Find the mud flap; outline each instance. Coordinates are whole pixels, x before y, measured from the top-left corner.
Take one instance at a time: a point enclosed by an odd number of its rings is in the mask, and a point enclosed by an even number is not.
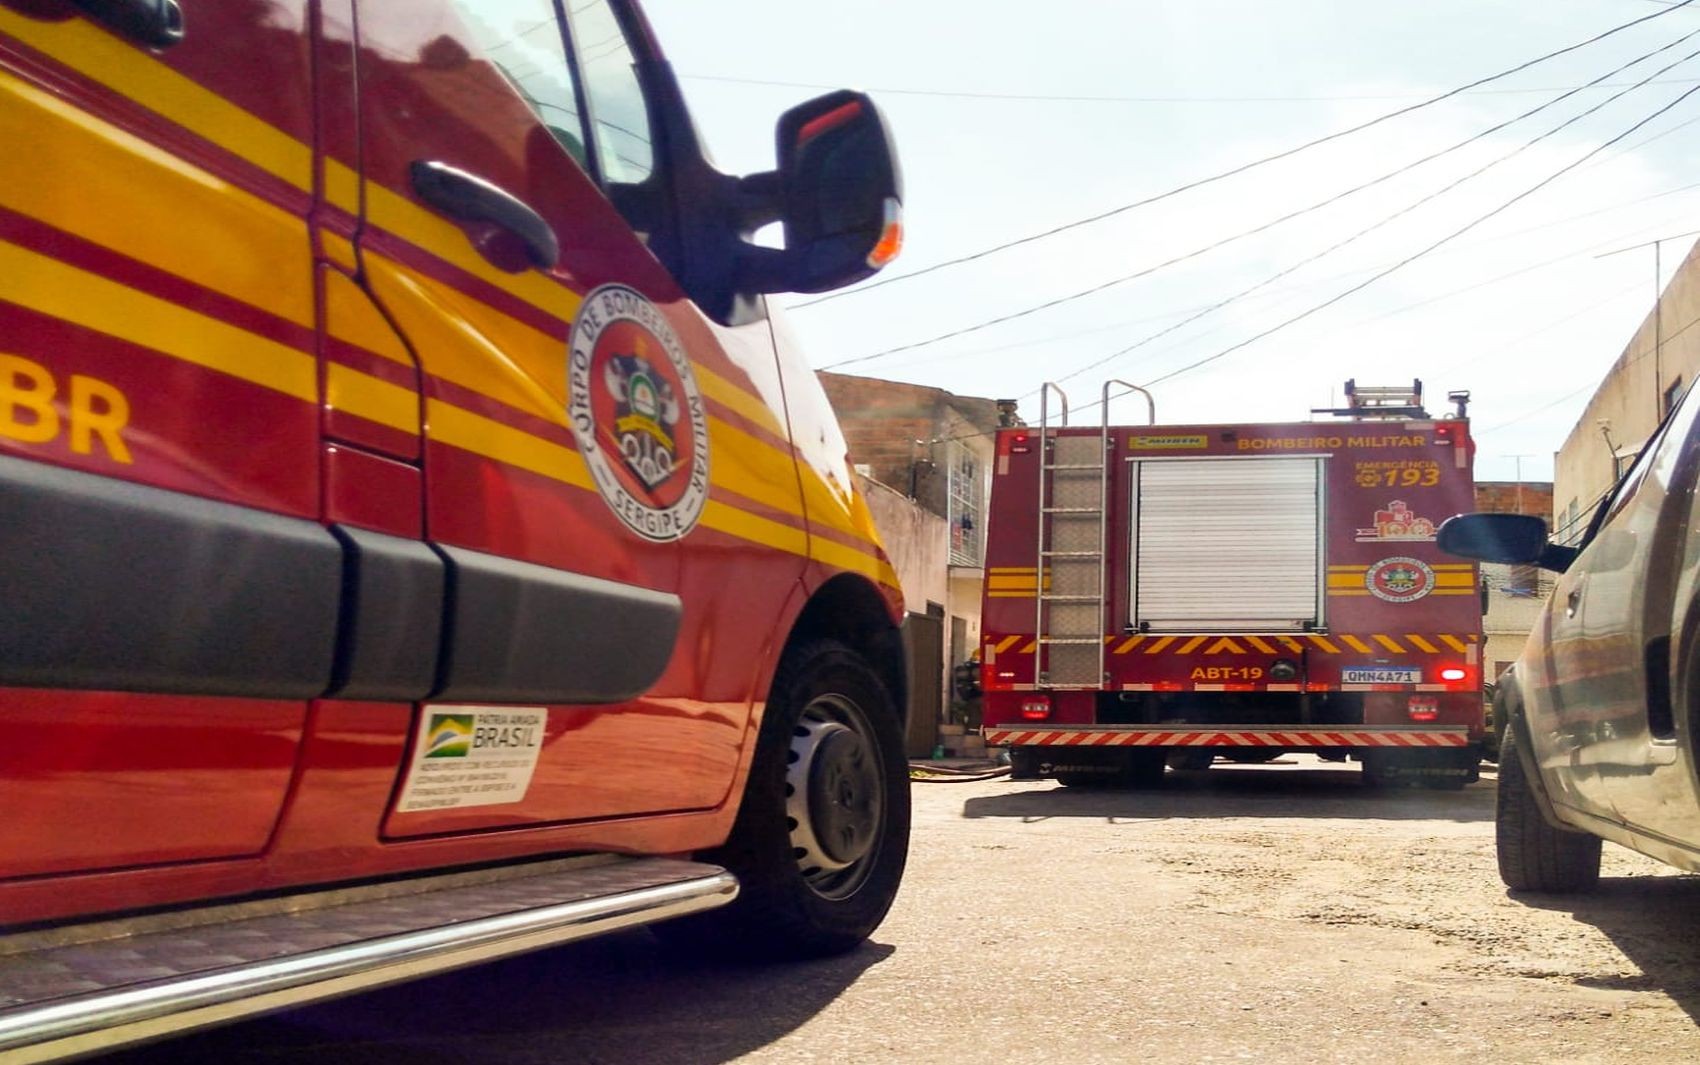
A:
[[[1372,750],[1360,752],[1359,757],[1367,777],[1377,784],[1430,784],[1444,786],[1459,786],[1478,781],[1481,750],[1473,744],[1465,747],[1434,750]]]
[[[1011,770],[1010,780],[1037,780],[1042,779],[1040,752],[1036,747],[1013,747],[1009,749]]]

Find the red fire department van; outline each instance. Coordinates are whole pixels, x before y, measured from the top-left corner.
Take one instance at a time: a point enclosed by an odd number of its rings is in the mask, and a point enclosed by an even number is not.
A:
[[[0,660],[0,1053],[35,1059],[85,1051],[669,916],[675,939],[793,958],[849,949],[878,924],[898,887],[908,835],[900,590],[846,464],[846,447],[822,392],[763,293],[828,290],[868,276],[894,256],[901,236],[899,178],[883,121],[867,96],[831,92],[780,117],[775,171],[733,178],[706,162],[673,74],[632,0],[0,0]],[[750,234],[778,221],[784,248],[757,247]]]
[[[1456,415],[1433,419],[1422,408],[1421,388],[1366,388],[1347,382],[1348,407],[1324,412],[1344,419],[1265,424],[1110,426],[1069,427],[1066,395],[1047,384],[1038,426],[999,430],[989,512],[981,661],[986,741],[1009,748],[1017,779],[1055,778],[1066,785],[1150,785],[1166,767],[1203,768],[1216,757],[1256,763],[1293,750],[1360,760],[1371,783],[1412,779],[1444,788],[1475,780],[1483,731],[1477,567],[1441,553],[1434,541],[1442,520],[1473,508],[1472,457],[1465,393],[1455,394]],[[1050,425],[1053,397],[1062,407],[1057,425]]]

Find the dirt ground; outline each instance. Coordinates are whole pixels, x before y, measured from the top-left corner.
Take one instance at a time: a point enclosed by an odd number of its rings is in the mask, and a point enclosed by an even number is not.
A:
[[[518,959],[202,1035],[125,1056],[138,1062],[367,1062],[424,1065],[452,1062],[834,1062],[1668,1062],[1700,1060],[1700,882],[1608,845],[1602,890],[1581,900],[1508,896],[1494,872],[1492,775],[1462,792],[1363,790],[1355,769],[1306,759],[1171,775],[1159,792],[1088,792],[1010,781],[917,785],[911,871],[895,911],[870,944],[845,958],[773,970],[678,960],[641,932]]]

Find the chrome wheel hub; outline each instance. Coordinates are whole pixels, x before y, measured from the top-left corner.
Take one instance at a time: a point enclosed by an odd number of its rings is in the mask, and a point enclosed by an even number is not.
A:
[[[793,854],[805,881],[822,897],[843,897],[855,891],[865,878],[883,833],[885,784],[884,771],[870,727],[859,707],[845,697],[833,695],[816,698],[805,709],[792,735],[786,781],[787,815]]]

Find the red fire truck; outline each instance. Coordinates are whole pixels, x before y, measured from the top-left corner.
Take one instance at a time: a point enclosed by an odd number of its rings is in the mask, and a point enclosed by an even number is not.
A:
[[[1454,393],[1455,413],[1437,419],[1423,410],[1421,387],[1375,388],[1346,384],[1347,406],[1307,422],[1125,426],[1069,426],[1066,395],[1045,385],[1038,426],[1000,429],[989,515],[981,664],[986,742],[1010,748],[1016,779],[1054,778],[1066,785],[1150,785],[1166,767],[1202,768],[1217,758],[1254,763],[1294,751],[1361,760],[1367,780],[1459,788],[1476,777],[1483,731],[1479,580],[1476,567],[1438,551],[1435,531],[1446,517],[1472,509],[1472,447],[1464,393]],[[1112,381],[1102,391],[1105,410],[1113,389],[1134,388]]]

